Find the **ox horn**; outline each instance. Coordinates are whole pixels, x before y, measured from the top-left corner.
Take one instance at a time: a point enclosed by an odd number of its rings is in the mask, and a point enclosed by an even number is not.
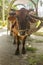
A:
[[[40,17],[33,15],[30,14],[30,16],[36,19],[43,21],[43,17]]]

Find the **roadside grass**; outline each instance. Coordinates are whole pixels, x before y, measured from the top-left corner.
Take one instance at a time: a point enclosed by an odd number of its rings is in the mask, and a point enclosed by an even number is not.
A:
[[[30,37],[28,37],[26,41],[29,43],[29,42],[32,43],[30,42],[35,43],[33,42],[38,43],[43,43],[43,39],[34,39]],[[37,36],[39,36],[38,34]],[[41,36],[41,35],[40,34],[40,36]]]
[[[36,43],[43,43],[43,40],[35,40]]]
[[[31,52],[34,53],[39,49],[32,47],[26,47],[26,50]]]
[[[43,32],[38,32],[34,33],[34,35],[41,36],[43,36]]]
[[[43,55],[41,53],[40,55],[32,54],[30,52],[30,54],[27,59],[29,65],[43,65]]]

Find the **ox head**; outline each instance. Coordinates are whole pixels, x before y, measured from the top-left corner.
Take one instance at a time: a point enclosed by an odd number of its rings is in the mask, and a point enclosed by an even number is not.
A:
[[[9,20],[14,23],[17,18],[19,22],[22,22],[23,25],[25,23],[25,20],[27,20],[27,15],[29,12],[32,12],[35,11],[33,9],[26,10],[25,8],[23,8],[19,10],[14,10],[14,9],[11,9],[10,13],[9,14],[8,20]],[[22,22],[22,21],[24,21]],[[21,26],[21,24],[20,25]],[[23,23],[24,22],[24,23]]]

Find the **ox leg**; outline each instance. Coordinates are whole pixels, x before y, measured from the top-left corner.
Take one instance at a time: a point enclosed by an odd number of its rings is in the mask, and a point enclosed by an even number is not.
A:
[[[16,44],[16,40],[15,38],[13,44]]]
[[[12,31],[10,31],[10,36],[12,36]]]
[[[22,54],[25,54],[26,52],[25,46],[25,42],[27,35],[23,40],[23,45],[22,50]]]
[[[20,43],[19,36],[17,36],[17,48],[15,54],[15,55],[19,55],[20,54],[19,47]]]
[[[17,38],[18,37],[14,36],[14,41],[13,43],[15,46],[16,42]]]

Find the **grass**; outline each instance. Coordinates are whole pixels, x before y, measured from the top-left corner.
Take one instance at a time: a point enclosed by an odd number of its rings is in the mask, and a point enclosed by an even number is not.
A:
[[[27,61],[29,62],[29,65],[43,65],[43,55],[39,54],[41,55],[32,54],[31,53],[29,57],[28,55]]]
[[[34,53],[37,51],[37,48],[30,47],[26,47],[26,50],[31,52]]]
[[[36,43],[43,43],[43,40],[35,40]]]
[[[26,41],[30,42],[34,43],[32,42],[39,43],[43,43],[43,39],[36,39],[30,38],[28,37]]]
[[[43,32],[38,32],[34,33],[34,35],[41,36],[43,36]]]

